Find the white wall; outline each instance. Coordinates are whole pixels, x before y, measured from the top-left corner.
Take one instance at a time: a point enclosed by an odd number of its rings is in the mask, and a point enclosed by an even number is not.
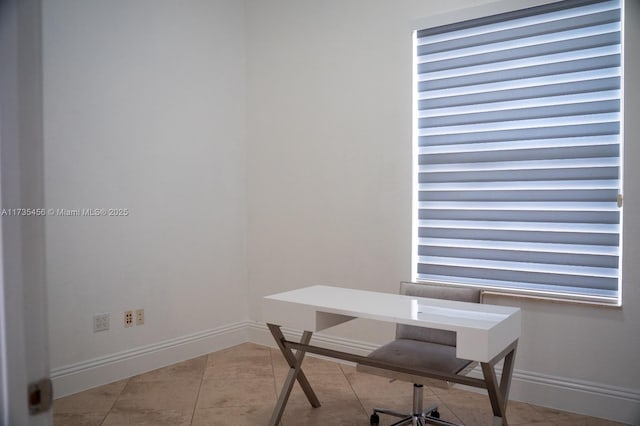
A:
[[[483,1],[340,1],[254,0],[248,6],[249,182],[249,232],[250,312],[253,319],[260,320],[260,300],[263,295],[310,284],[323,283],[367,289],[395,292],[399,281],[410,279],[411,211],[411,21]],[[637,141],[640,125],[634,117],[640,108],[637,96],[625,97],[627,115],[625,157],[624,305],[622,309],[497,298],[487,301],[523,307],[523,332],[516,361],[517,379],[512,393],[515,398],[584,413],[630,421],[640,420],[640,370],[636,362],[640,347],[640,298],[638,253],[640,249],[640,172],[633,166],[640,153]],[[640,19],[638,2],[630,1],[627,9],[626,94],[639,93],[638,23]],[[392,328],[361,322],[326,334],[381,343],[391,338]]]
[[[250,312],[259,320],[260,297],[271,292],[295,287],[308,283],[333,283],[372,289],[393,291],[399,281],[410,279],[411,231],[411,67],[412,55],[411,22],[417,17],[476,2],[470,1],[324,1],[320,2],[277,0],[266,2],[256,0],[249,3],[248,11],[249,181]],[[370,337],[380,339],[374,331]]]
[[[92,1],[48,0],[43,2],[45,178],[46,207],[53,208],[128,208],[129,217],[46,217],[47,276],[52,370],[56,371],[131,349],[153,345],[247,320],[246,202],[246,160],[244,3],[232,0],[200,1],[164,1],[148,0]],[[123,311],[144,307],[146,325],[124,329]],[[111,312],[111,330],[94,334],[91,326],[94,313]]]

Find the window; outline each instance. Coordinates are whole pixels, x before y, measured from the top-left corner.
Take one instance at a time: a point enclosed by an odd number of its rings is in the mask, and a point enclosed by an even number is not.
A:
[[[621,1],[567,1],[416,31],[415,35],[414,222],[413,278],[418,281],[441,281],[564,298],[618,304],[620,283],[621,187]]]

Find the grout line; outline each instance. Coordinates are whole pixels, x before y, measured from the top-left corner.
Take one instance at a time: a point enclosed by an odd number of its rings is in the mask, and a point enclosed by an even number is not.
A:
[[[451,419],[450,421],[454,423],[463,424],[461,419],[451,406],[446,403],[443,399],[436,395],[436,397],[438,400],[439,404],[438,405],[440,409],[440,404],[446,408],[452,414],[455,419]]]
[[[195,413],[198,405],[199,399],[200,394],[204,378],[207,368],[209,358],[209,354],[208,353],[205,361],[204,366],[198,387],[198,390],[196,396],[192,413],[190,422],[190,426],[194,424],[193,423],[195,417]]]
[[[269,347],[269,352],[271,365],[273,381],[274,390],[277,401],[278,395],[278,391],[277,387],[276,378],[275,368],[273,356],[273,352]]]
[[[269,353],[272,371],[273,385],[273,386],[275,397],[275,403],[276,405],[279,397],[278,389],[277,388],[276,375],[274,361],[273,352],[270,347],[267,347],[269,351]],[[280,426],[282,426],[282,421],[281,419]]]
[[[111,412],[128,384],[130,378],[125,378],[126,382],[124,386],[122,388],[105,414],[99,424],[100,426],[103,425],[106,420],[108,416]]]
[[[352,383],[351,382],[347,376],[343,368],[342,364],[338,363],[340,369],[348,384],[359,403],[365,415],[365,416],[369,415],[366,408],[363,403],[358,394],[353,387]]]

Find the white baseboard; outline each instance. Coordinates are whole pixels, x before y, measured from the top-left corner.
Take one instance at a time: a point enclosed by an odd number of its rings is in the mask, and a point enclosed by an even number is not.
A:
[[[617,421],[633,425],[640,425],[640,390],[625,388],[599,383],[583,381],[565,377],[554,376],[516,369],[513,374],[510,399],[570,412]],[[369,343],[324,335],[316,332],[311,340],[324,347],[360,355],[366,355],[379,346]],[[252,321],[249,325],[249,338],[251,342],[272,346],[276,346],[266,326]],[[299,339],[302,333],[284,328],[283,332],[287,338]],[[480,369],[476,368],[469,375],[481,378],[482,374]],[[496,373],[500,373],[499,366]],[[480,390],[467,388],[476,391]]]
[[[518,400],[538,405],[557,409],[636,425],[640,424],[640,390],[626,388],[600,383],[584,381],[570,378],[554,376],[539,373],[516,370],[513,377],[512,392],[513,397]]]
[[[249,342],[275,347],[275,343],[265,324],[252,321],[243,321],[193,334],[59,368],[51,371],[55,397],[57,398],[135,375],[242,343]],[[640,391],[632,389],[515,369],[513,376],[510,399],[576,413],[632,424],[640,424]],[[311,342],[327,348],[361,355],[365,355],[377,348],[375,344],[316,333]],[[302,332],[282,328],[285,336],[292,339],[300,339]],[[481,378],[481,372],[477,369],[470,374]]]
[[[53,369],[50,374],[53,384],[54,398],[58,398],[126,378],[152,370],[240,344],[248,341],[249,321],[242,321],[215,328],[141,347]]]

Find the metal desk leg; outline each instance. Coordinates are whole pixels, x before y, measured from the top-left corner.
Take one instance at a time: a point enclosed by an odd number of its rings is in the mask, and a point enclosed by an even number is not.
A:
[[[512,350],[507,353],[504,360],[500,384],[498,382],[495,372],[494,365],[490,363],[481,363],[483,373],[494,416],[493,421],[493,426],[508,426],[508,422],[506,418],[506,412],[515,358],[516,346],[514,345]]]
[[[285,347],[284,342],[286,340],[280,329],[280,326],[267,324],[277,344],[290,367],[290,369],[281,391],[268,426],[275,426],[279,425],[287,402],[296,380],[297,380],[312,406],[316,408],[321,406],[317,397],[307,379],[301,367],[305,354],[304,350],[297,350],[295,354],[290,349]],[[309,331],[305,331],[302,336],[300,343],[304,345],[308,344],[313,333]]]

